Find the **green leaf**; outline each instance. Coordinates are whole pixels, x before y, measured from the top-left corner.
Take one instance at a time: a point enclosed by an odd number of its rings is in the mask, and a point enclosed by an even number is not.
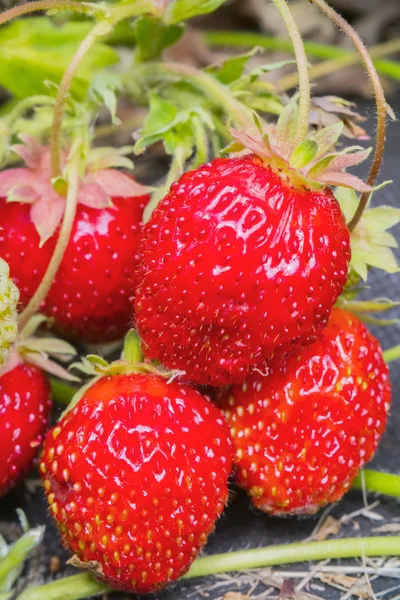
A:
[[[301,169],[307,165],[312,161],[316,154],[318,149],[318,145],[314,140],[310,139],[306,139],[294,150],[290,157],[290,164],[293,168],[297,169]]]
[[[49,93],[48,80],[58,85],[65,70],[69,64],[80,43],[93,26],[86,22],[69,22],[57,27],[49,17],[37,17],[16,21],[0,30],[0,53],[1,57],[0,84],[18,99],[33,95]],[[118,54],[112,49],[102,42],[97,42],[87,54],[79,68],[71,89],[72,95],[79,99],[83,99],[94,76],[101,69],[118,62]],[[51,89],[51,94],[56,90]]]
[[[117,104],[117,92],[121,91],[123,85],[121,75],[115,72],[103,71],[95,77],[88,91],[88,100],[104,106],[109,110],[113,124],[119,125],[120,121],[116,116]]]
[[[174,24],[191,18],[199,15],[211,13],[221,6],[226,0],[172,0],[168,7],[164,16],[164,19],[166,23]]]
[[[246,66],[250,58],[257,54],[260,50],[257,46],[247,53],[236,55],[226,60],[220,65],[211,65],[206,70],[224,84],[228,85],[239,79],[243,74]]]
[[[137,61],[143,62],[158,59],[161,55],[164,49],[173,45],[180,39],[184,31],[184,26],[181,24],[176,24],[168,25],[164,23],[159,19],[152,17],[142,16],[135,20],[134,29],[137,47],[136,54]]]
[[[167,131],[168,131],[181,122],[182,116],[177,107],[154,93],[150,98],[150,110],[141,132],[141,136],[135,145],[135,153],[140,154],[149,146],[163,139]]]

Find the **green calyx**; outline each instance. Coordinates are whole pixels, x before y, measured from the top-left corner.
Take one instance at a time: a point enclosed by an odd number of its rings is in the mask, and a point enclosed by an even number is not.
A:
[[[400,272],[400,268],[392,249],[399,247],[396,239],[387,231],[400,222],[400,209],[389,206],[380,206],[378,207],[368,207],[363,214],[357,226],[351,233],[351,243],[352,257],[350,265],[351,280],[356,281],[357,276],[365,282],[367,280],[369,267],[374,267],[392,274]],[[359,199],[354,190],[347,190],[340,187],[335,191],[335,195],[349,224],[357,209]]]
[[[59,362],[67,362],[76,354],[75,348],[70,344],[63,340],[52,337],[42,336],[38,337],[34,335],[36,331],[47,319],[45,316],[38,314],[31,318],[28,322],[22,329],[18,337],[12,347],[8,359],[0,373],[3,374],[24,363],[34,365],[47,373],[68,381],[79,381],[79,379],[67,371]],[[50,358],[51,356],[60,361],[56,362]]]
[[[231,134],[236,141],[226,149],[226,152],[240,152],[246,149],[251,151],[267,164],[280,173],[285,175],[291,185],[312,190],[318,190],[330,186],[340,186],[363,192],[372,191],[371,187],[354,175],[347,173],[345,169],[358,165],[369,157],[372,149],[364,149],[357,146],[348,147],[338,151],[335,146],[343,132],[344,126],[343,121],[321,129],[314,133],[310,131],[308,137],[296,146],[296,133],[298,126],[299,115],[297,100],[293,99],[286,107],[282,113],[276,125],[271,125],[266,129],[261,126],[256,116],[255,120],[260,134],[258,139],[231,128]]]
[[[10,278],[9,268],[6,262],[0,258],[0,368],[4,365],[8,357],[10,349],[17,336],[18,331],[17,324],[17,305],[19,298],[19,291]]]

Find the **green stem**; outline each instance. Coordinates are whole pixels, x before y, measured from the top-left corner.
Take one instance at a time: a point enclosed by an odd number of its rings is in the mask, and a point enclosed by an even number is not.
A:
[[[202,36],[205,42],[215,46],[228,46],[246,48],[257,46],[261,47],[267,50],[290,52],[293,48],[289,39],[269,36],[262,34],[247,32],[215,31],[202,32]],[[307,53],[310,56],[324,60],[337,59],[349,56],[355,57],[357,55],[354,51],[342,48],[310,41],[304,41],[304,45]],[[389,60],[374,60],[374,64],[379,72],[395,79],[400,79],[400,65],[398,62]],[[390,44],[394,44],[399,40],[391,40],[393,41],[371,47],[372,54],[374,54],[373,50]],[[381,56],[392,53],[386,50]]]
[[[51,583],[31,588],[26,588],[17,598],[17,600],[80,600],[104,594],[110,591],[110,588],[99,582],[86,572],[80,574],[60,579]]]
[[[352,65],[357,65],[360,61],[360,56],[356,53],[350,53],[325,61],[312,67],[309,72],[311,81],[337,72]],[[369,51],[371,58],[376,58],[391,54],[400,51],[400,40],[396,39],[371,47]],[[286,91],[295,87],[298,83],[298,75],[294,74],[283,77],[277,85],[281,91]],[[400,64],[393,62],[391,65],[393,74],[396,78],[400,78]],[[393,71],[393,65],[395,68]]]
[[[28,2],[22,5],[18,5],[0,14],[0,26],[18,17],[34,12],[44,11],[57,9],[70,11],[92,15],[98,13],[104,14],[106,9],[101,4],[97,6],[95,3],[89,2],[77,2],[69,0],[39,0],[35,2]]]
[[[100,22],[91,30],[79,46],[63,76],[58,91],[54,108],[53,118],[50,141],[51,165],[51,173],[53,178],[60,176],[62,172],[61,149],[61,138],[62,124],[65,104],[68,96],[73,79],[82,61],[99,37],[103,36],[110,31],[110,25],[104,22]]]
[[[286,0],[272,0],[281,15],[291,39],[296,59],[297,67],[299,78],[299,109],[298,124],[294,144],[296,146],[306,139],[309,128],[309,122],[311,95],[308,62],[304,44],[299,30],[288,5]]]
[[[400,345],[397,346],[387,350],[383,353],[384,359],[387,363],[389,363],[400,359]]]
[[[152,214],[162,198],[163,198],[170,188],[173,182],[177,180],[182,174],[182,162],[181,157],[175,154],[172,160],[165,183],[162,187],[153,193],[151,199],[146,206],[143,213],[143,222],[146,223],[150,220]]]
[[[272,546],[255,549],[210,556],[197,559],[185,577],[190,579],[214,574],[286,564],[291,564],[309,561],[318,561],[332,559],[389,556],[400,556],[400,537],[391,537],[349,538],[315,542],[305,542]]]
[[[323,0],[311,0],[309,1],[334,22],[352,41],[363,62],[368,74],[373,88],[376,101],[377,119],[376,146],[374,158],[367,180],[367,184],[372,187],[375,185],[382,164],[386,140],[386,118],[389,108],[386,101],[384,90],[372,60],[366,47],[357,33],[342,17]],[[350,232],[354,231],[360,221],[365,210],[368,205],[371,194],[370,192],[365,192],[361,195],[358,207],[354,216],[348,226]]]
[[[81,154],[77,149],[70,162],[70,171],[68,179],[68,192],[66,202],[65,210],[59,236],[52,256],[44,276],[35,293],[22,313],[19,318],[19,331],[23,328],[29,320],[39,309],[42,302],[45,298],[53,282],[68,245],[75,217],[76,211],[78,192]]]
[[[68,405],[78,390],[79,388],[65,382],[54,377],[49,377],[50,382],[52,395],[54,401],[65,406]]]
[[[383,473],[371,470],[363,470],[363,476],[358,475],[351,486],[356,489],[363,489],[364,484],[366,491],[379,493],[394,497],[400,497],[400,476],[387,473]]]
[[[400,537],[385,537],[353,538],[314,542],[306,542],[273,546],[209,556],[197,559],[183,579],[189,579],[207,576],[215,574],[286,564],[333,559],[387,556],[400,556]],[[110,589],[93,579],[88,574],[84,573],[42,586],[25,590],[16,600],[78,600],[106,593]]]
[[[167,77],[182,77],[196,87],[204,94],[217,106],[231,116],[236,126],[248,130],[255,130],[255,126],[252,111],[239,101],[232,93],[230,89],[206,72],[187,64],[171,62],[155,62],[149,63],[139,64],[135,66],[135,79],[150,83],[157,83],[163,80]]]

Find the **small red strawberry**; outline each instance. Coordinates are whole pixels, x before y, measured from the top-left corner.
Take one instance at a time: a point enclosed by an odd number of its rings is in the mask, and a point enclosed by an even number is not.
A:
[[[78,402],[47,435],[40,467],[51,511],[61,531],[63,543],[75,553],[73,564],[88,568],[114,588],[143,593],[157,590],[185,573],[205,543],[228,499],[228,480],[232,464],[232,451],[228,428],[219,410],[197,391],[187,385],[171,382],[152,372],[134,372],[131,364],[123,361],[110,366],[99,379],[83,392]],[[104,363],[98,362],[96,366],[98,373]]]
[[[76,218],[67,250],[46,300],[42,304],[41,311],[55,321],[57,328],[86,342],[106,342],[121,338],[130,326],[138,243],[143,209],[149,199],[145,188],[123,173],[103,166],[110,164],[110,156],[105,156],[105,150],[110,154],[110,149],[96,149],[89,156],[87,172],[80,185]],[[25,306],[36,290],[46,270],[54,250],[66,199],[57,193],[50,182],[50,169],[49,150],[24,136],[29,145],[14,148],[25,159],[26,167],[6,170],[0,173],[0,253],[9,263],[15,283],[19,286],[21,303]],[[111,156],[111,162],[126,161],[126,158]]]
[[[52,405],[50,389],[44,370],[69,379],[75,379],[47,357],[47,352],[69,357],[75,353],[73,348],[67,343],[51,338],[36,339],[30,336],[43,319],[36,316],[21,333],[18,340],[13,346],[8,361],[0,372],[0,497],[4,494],[22,478],[32,465],[47,428]]]
[[[280,364],[272,363],[267,378],[256,374],[249,377],[244,384],[219,393],[218,403],[223,409],[229,425],[234,443],[237,483],[249,493],[255,506],[272,514],[311,514],[328,503],[339,500],[350,486],[359,469],[372,458],[384,431],[391,398],[391,388],[386,367],[379,344],[356,317],[340,309],[334,309],[327,328],[318,336],[318,340],[297,356],[293,356]]]

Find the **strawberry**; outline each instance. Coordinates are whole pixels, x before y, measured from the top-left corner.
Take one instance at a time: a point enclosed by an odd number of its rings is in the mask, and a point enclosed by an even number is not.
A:
[[[90,569],[95,575],[115,588],[140,593],[154,592],[184,574],[205,543],[228,499],[228,481],[232,460],[229,431],[219,410],[197,391],[186,385],[172,382],[155,373],[129,372],[131,368],[118,363],[85,390],[76,404],[47,435],[40,467],[51,512],[61,531],[63,543],[75,553],[72,564]]]
[[[80,186],[76,217],[67,250],[46,300],[40,310],[54,321],[58,329],[73,337],[89,342],[106,342],[121,338],[129,327],[142,211],[148,200],[145,188],[126,175],[113,169],[95,169],[105,163],[105,157],[97,149]],[[9,262],[14,281],[20,288],[22,306],[27,304],[41,281],[54,251],[66,199],[54,189],[50,182],[49,150],[24,137],[28,145],[15,148],[26,161],[26,167],[6,170],[0,174],[0,219],[3,228],[0,232],[0,254]]]
[[[349,236],[341,210],[330,189],[308,189],[298,186],[252,153],[239,158],[219,159],[184,175],[161,202],[144,228],[140,251],[140,273],[135,302],[136,322],[147,356],[160,361],[168,367],[183,371],[189,381],[218,386],[243,381],[252,365],[261,363],[278,351],[287,351],[296,343],[313,335],[326,325],[331,308],[340,294],[346,281],[350,256]]]
[[[49,359],[48,353],[55,353],[58,357],[76,354],[74,349],[65,342],[51,338],[36,339],[32,337],[35,329],[44,319],[40,317],[34,317],[22,331],[17,341],[12,348],[7,362],[0,371],[0,438],[1,442],[0,481],[0,497],[4,494],[22,478],[32,465],[47,428],[52,405],[50,387],[44,370],[67,379],[75,379],[60,366]]]
[[[17,334],[17,304],[19,297],[19,292],[10,278],[9,267],[4,260],[0,257],[0,367],[6,362],[11,345],[15,341]]]
[[[272,514],[311,514],[328,503],[339,500],[350,486],[359,469],[372,458],[384,431],[391,398],[391,389],[386,365],[378,342],[355,316],[340,309],[334,309],[328,325],[315,342],[297,356],[293,356],[280,363],[271,363],[269,376],[263,378],[256,374],[251,375],[243,385],[219,392],[218,401],[230,426],[235,449],[236,479],[238,485],[247,491],[256,507]]]

